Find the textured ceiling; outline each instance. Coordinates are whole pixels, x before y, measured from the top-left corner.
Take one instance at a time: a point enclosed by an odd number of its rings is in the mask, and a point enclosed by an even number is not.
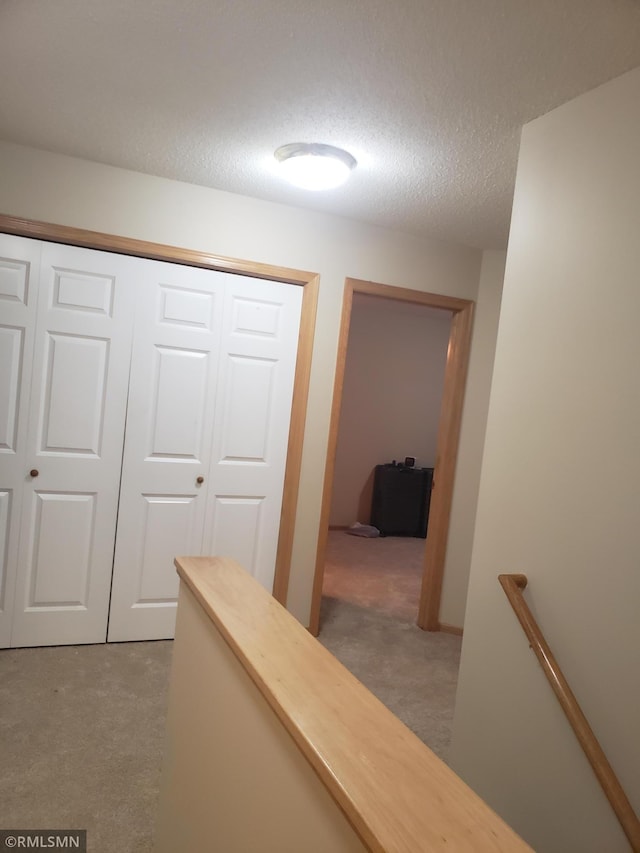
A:
[[[54,0],[0,0],[0,138],[153,174],[322,211],[485,248],[506,245],[520,129],[525,122],[640,64],[640,3],[636,0]],[[291,141],[319,141],[347,148],[360,162],[350,181],[343,187],[318,195],[285,186],[272,170],[272,151]]]

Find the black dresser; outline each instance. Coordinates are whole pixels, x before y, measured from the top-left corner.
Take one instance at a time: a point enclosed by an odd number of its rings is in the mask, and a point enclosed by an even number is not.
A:
[[[376,465],[375,472],[371,516],[371,524],[380,530],[381,535],[408,536],[425,538],[427,534],[429,510],[434,468],[413,468],[391,464]]]

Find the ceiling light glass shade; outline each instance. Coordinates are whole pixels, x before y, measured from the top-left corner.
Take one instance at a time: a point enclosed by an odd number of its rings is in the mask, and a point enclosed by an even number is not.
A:
[[[356,160],[352,155],[342,149],[320,143],[290,143],[277,149],[274,155],[279,164],[281,173],[291,183],[306,190],[324,190],[334,188],[345,182],[356,165]]]

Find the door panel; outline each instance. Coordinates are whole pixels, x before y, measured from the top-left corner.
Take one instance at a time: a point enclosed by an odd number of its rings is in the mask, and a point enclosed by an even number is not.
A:
[[[19,558],[12,646],[100,642],[105,641],[122,454],[136,278],[142,262],[107,253],[43,243],[38,293],[38,312],[27,436],[27,452],[22,474],[24,485]]]
[[[182,348],[155,346],[154,351],[154,398],[152,402],[151,421],[153,428],[151,445],[147,459],[189,459],[195,462],[202,458],[203,419],[207,411],[206,399],[208,391],[210,368],[210,353]]]
[[[274,574],[302,294],[300,288],[233,275],[158,263],[138,306],[109,627],[109,641],[173,637],[178,583],[173,561],[177,555],[212,553],[232,555],[271,589]],[[216,462],[212,462],[212,436]]]
[[[106,388],[109,360],[109,339],[86,336],[56,334],[48,333],[44,356],[44,373],[46,377],[43,402],[40,412],[38,450],[39,454],[76,455],[81,454],[99,457],[101,453],[101,441],[104,430],[106,398]]]
[[[6,641],[3,646],[8,645],[10,640],[10,613],[7,609],[7,578],[9,570],[9,550],[11,529],[10,525],[12,517],[12,506],[13,492],[8,490],[4,490],[0,492],[0,614],[6,615],[7,623],[9,629],[6,632]]]
[[[283,284],[223,274],[227,294],[220,369],[219,405],[216,415],[204,553],[235,558],[271,592],[273,587],[284,479],[302,297],[302,289]]]
[[[22,238],[2,234],[2,257],[0,257],[0,298],[6,303],[16,303],[26,307],[29,303],[30,269],[33,264],[38,263],[40,247]]]
[[[257,544],[264,532],[262,523],[264,519],[263,509],[265,496],[253,497],[216,495],[213,508],[213,526],[210,539],[215,543],[216,555],[221,556],[232,555],[247,571],[256,576],[259,569]]]
[[[156,262],[147,262],[144,285],[139,288],[118,524],[108,638],[112,641],[173,637],[178,581],[173,561],[178,554],[201,555],[205,509],[204,498],[208,484],[224,293],[215,272]]]
[[[166,564],[169,556],[179,547],[188,548],[196,533],[194,528],[197,521],[196,505],[197,495],[144,495],[145,509],[143,525],[144,537],[142,553],[139,589],[134,607],[149,604],[174,603],[178,590],[178,577],[175,571],[159,572],[158,567]]]
[[[274,403],[273,399],[276,369],[278,364],[277,360],[234,355],[229,355],[227,361],[227,377],[223,407],[224,412],[221,441],[221,461],[250,462],[256,464],[267,464],[268,434],[271,408]]]
[[[0,234],[0,647],[10,646],[15,584],[17,574],[21,508],[27,463],[26,450],[26,438],[29,397],[28,390],[31,375],[35,329],[37,286],[40,267],[41,244],[27,239]]]
[[[113,275],[104,275],[59,267],[53,267],[53,286],[52,303],[54,307],[82,312],[92,312],[106,316],[113,316],[115,280]]]
[[[39,609],[87,607],[91,564],[91,547],[95,526],[96,494],[44,493],[37,491],[32,494],[35,505],[32,515],[34,528],[31,534],[32,550],[28,571],[27,610],[32,611]],[[73,531],[73,535],[61,535],[61,531]]]
[[[18,413],[20,408],[20,397],[22,392],[21,379],[23,368],[25,329],[2,325],[0,331],[0,451],[15,453],[17,446]]]

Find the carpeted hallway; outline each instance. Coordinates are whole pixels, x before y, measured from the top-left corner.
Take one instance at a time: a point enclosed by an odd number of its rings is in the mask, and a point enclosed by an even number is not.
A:
[[[330,531],[326,558],[319,640],[360,680],[439,756],[445,760],[450,742],[462,638],[448,634],[424,632],[416,624],[425,542],[421,539],[406,537],[392,537],[369,539],[350,535],[342,531]]]
[[[0,650],[0,828],[47,828],[86,829],[89,853],[151,853],[153,845],[164,737],[172,642],[171,641]],[[401,540],[394,559],[393,539],[366,540],[332,532],[331,568],[327,574],[333,596],[324,598],[320,641],[334,654],[441,757],[447,756],[461,638],[443,634],[428,634],[415,627],[410,589],[419,589],[420,561],[424,540]],[[391,580],[399,564],[408,567],[403,582]],[[347,576],[342,560],[346,548],[353,559]]]
[[[152,850],[165,726],[171,641],[18,649],[0,650],[0,736],[2,771],[0,775],[0,828],[87,829],[87,848],[90,853],[147,853]]]
[[[410,537],[387,537],[369,538],[351,535],[342,530],[330,530],[328,536],[323,585],[323,597],[362,606],[404,621],[416,622],[423,570],[425,539]]]

